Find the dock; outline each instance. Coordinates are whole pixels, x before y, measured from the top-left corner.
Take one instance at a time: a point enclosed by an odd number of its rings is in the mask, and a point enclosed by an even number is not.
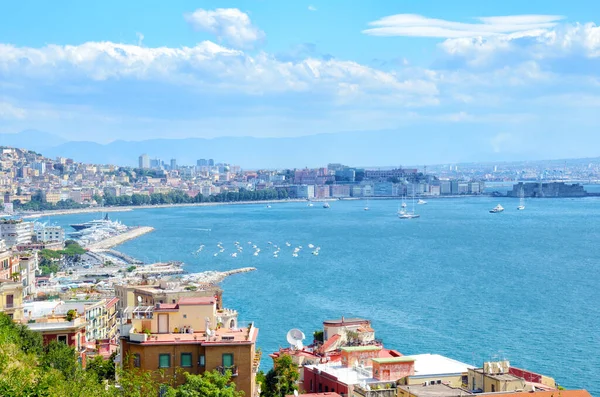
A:
[[[155,231],[153,227],[141,226],[143,227],[139,227],[133,228],[125,232],[120,234],[101,241],[96,242],[87,246],[88,249],[93,250],[98,250],[109,249],[121,244],[127,241],[134,239],[150,232]]]

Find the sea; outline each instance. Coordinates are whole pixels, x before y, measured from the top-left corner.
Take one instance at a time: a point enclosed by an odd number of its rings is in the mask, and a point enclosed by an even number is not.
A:
[[[600,198],[528,199],[525,211],[517,211],[518,199],[483,197],[431,199],[426,205],[415,205],[419,219],[401,220],[397,217],[398,200],[368,200],[369,211],[365,211],[366,201],[333,201],[327,210],[321,204],[291,203],[209,206],[145,209],[109,214],[127,225],[153,226],[156,231],[116,247],[120,251],[148,262],[175,260],[184,262],[186,271],[226,270],[249,266],[256,267],[257,271],[231,276],[222,283],[225,307],[238,309],[240,324],[252,321],[260,328],[258,343],[263,351],[263,370],[272,366],[267,354],[287,345],[286,332],[295,327],[305,332],[307,345],[324,320],[355,316],[368,319],[386,346],[405,354],[438,353],[479,367],[486,361],[506,359],[516,366],[554,377],[565,388],[587,388],[593,395],[600,396],[600,387],[594,375],[600,373]],[[98,218],[100,214],[78,214],[41,219],[63,226]],[[507,209],[501,214],[488,213],[498,203]],[[244,250],[233,258],[237,241]],[[201,244],[205,249],[196,254]]]

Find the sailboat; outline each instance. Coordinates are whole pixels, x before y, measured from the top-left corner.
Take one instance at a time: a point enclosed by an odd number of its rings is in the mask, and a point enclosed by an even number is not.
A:
[[[365,211],[368,211],[369,209],[368,203],[368,199],[367,197],[367,202],[365,207],[364,208]]]
[[[418,218],[421,216],[417,214],[415,214],[415,208],[414,191],[414,187],[413,187],[412,208],[412,212],[408,212],[404,210],[401,211],[398,215],[399,219],[411,219]],[[407,207],[405,202],[403,202],[403,203],[403,208]]]
[[[520,192],[520,203],[518,207],[517,206],[517,210],[524,210],[525,208],[524,202],[525,202],[524,194],[524,190],[522,186]]]

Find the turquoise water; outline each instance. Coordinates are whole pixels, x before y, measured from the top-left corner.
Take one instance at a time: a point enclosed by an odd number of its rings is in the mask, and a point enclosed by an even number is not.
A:
[[[310,208],[301,203],[273,204],[269,210],[263,205],[150,209],[112,214],[128,225],[148,225],[156,227],[156,232],[119,246],[121,251],[148,261],[182,260],[190,272],[252,266],[258,271],[229,277],[223,284],[225,305],[239,311],[241,321],[255,321],[260,330],[259,343],[265,354],[287,345],[285,335],[289,328],[301,328],[309,338],[325,319],[354,315],[372,319],[376,334],[386,345],[405,354],[438,353],[477,365],[497,357],[509,359],[512,364],[555,377],[565,387],[585,387],[594,395],[600,396],[600,390],[593,374],[600,373],[600,264],[600,200],[596,198],[529,200],[525,211],[516,211],[518,200],[483,198],[434,199],[424,206],[416,206],[422,218],[409,221],[399,220],[395,215],[398,203],[394,201],[369,201],[370,211],[363,211],[365,203],[360,201],[334,202],[328,211],[317,204]],[[65,225],[98,217],[87,214],[55,217],[50,221]],[[243,245],[245,251],[236,258],[230,257],[236,240]],[[489,214],[488,210],[500,202],[506,209],[503,214]],[[273,257],[269,241],[282,247],[278,258]],[[311,243],[321,248],[319,256],[312,255],[307,247]],[[226,252],[215,257],[217,242],[223,242]],[[196,258],[191,252],[203,243],[207,248]],[[300,244],[304,247],[297,258],[292,257],[292,249]],[[262,251],[255,257],[248,241],[258,246]],[[269,367],[266,357],[263,367]]]

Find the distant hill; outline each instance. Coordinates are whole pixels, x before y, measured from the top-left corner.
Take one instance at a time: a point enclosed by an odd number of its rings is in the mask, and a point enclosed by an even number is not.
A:
[[[197,138],[179,139],[155,139],[140,141],[115,141],[105,145],[91,142],[72,141],[53,147],[43,153],[49,157],[62,156],[69,157],[79,161],[95,163],[107,163],[132,166],[137,164],[139,154],[147,153],[152,158],[159,158],[165,162],[174,157],[180,165],[194,165],[199,158],[212,158],[217,162],[226,162],[240,165],[246,168],[311,167],[322,166],[330,162],[339,162],[352,165],[365,164],[375,164],[390,166],[447,162],[457,162],[467,160],[477,161],[491,158],[495,154],[480,148],[486,146],[486,134],[478,132],[461,134],[463,139],[457,140],[450,132],[445,136],[436,140],[435,145],[430,145],[430,138],[424,135],[401,131],[374,131],[321,134],[300,137],[278,138],[226,137],[210,139]],[[468,158],[463,157],[466,152]]]
[[[49,133],[36,130],[26,130],[15,134],[0,134],[0,146],[8,146],[26,149],[44,153],[49,149],[65,143],[66,140],[56,135]]]
[[[512,151],[499,151],[490,144],[497,132],[480,130],[475,126],[457,125],[448,126],[434,137],[418,129],[349,132],[322,134],[298,137],[267,138],[237,137],[170,139],[152,139],[141,141],[129,141],[119,140],[106,144],[83,141],[67,141],[53,134],[31,130],[15,134],[0,134],[0,145],[20,147],[33,150],[51,158],[59,156],[72,158],[76,161],[88,163],[137,166],[139,155],[144,153],[167,162],[173,157],[179,165],[195,165],[197,159],[204,158],[240,165],[246,169],[259,168],[294,168],[323,166],[329,163],[340,163],[356,166],[373,166],[390,167],[414,165],[420,168],[425,164],[453,164],[487,162],[504,162],[544,160],[561,151],[557,150],[553,153],[537,150],[533,152],[522,146]]]

